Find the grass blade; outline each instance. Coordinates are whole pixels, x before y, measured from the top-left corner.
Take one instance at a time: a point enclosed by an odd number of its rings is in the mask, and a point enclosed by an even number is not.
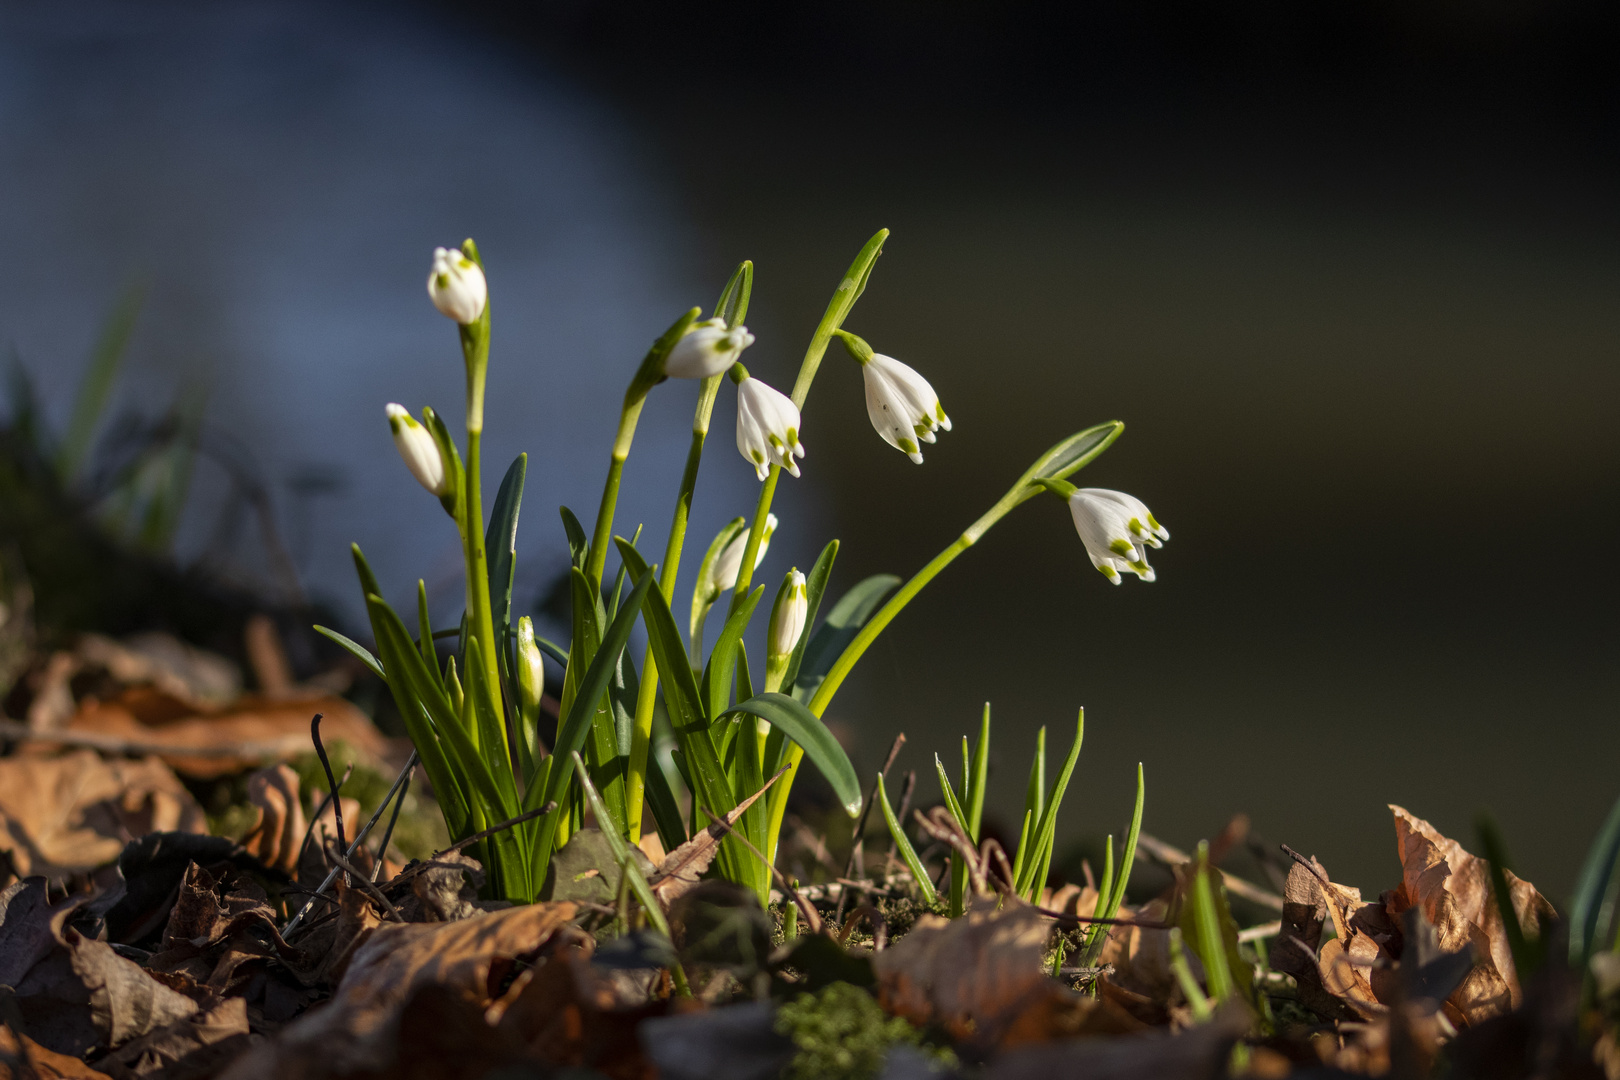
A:
[[[937,896],[931,880],[914,848],[905,834],[887,798],[882,773],[877,778],[877,799],[890,833],[902,858],[923,896],[925,903],[931,906],[935,903]]]

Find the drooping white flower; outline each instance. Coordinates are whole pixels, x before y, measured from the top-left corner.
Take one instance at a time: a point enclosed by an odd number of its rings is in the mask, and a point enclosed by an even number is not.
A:
[[[806,577],[796,569],[791,570],[785,583],[785,594],[778,600],[770,626],[767,646],[769,658],[788,656],[793,652],[803,632],[808,612]]]
[[[745,374],[738,383],[737,445],[740,453],[754,466],[759,481],[766,480],[770,464],[777,464],[797,478],[801,474],[794,457],[805,457],[805,449],[799,438],[800,412],[790,398],[759,380]]]
[[[916,464],[923,461],[918,442],[934,443],[936,429],[951,430],[951,423],[930,383],[912,368],[886,355],[874,353],[862,366],[869,420],[883,439],[903,452]]]
[[[404,407],[396,403],[389,403],[385,408],[395,443],[400,455],[413,475],[428,491],[437,496],[444,496],[449,489],[445,466],[438,446],[431,433],[413,418]]]
[[[434,251],[432,268],[427,283],[428,294],[437,309],[443,314],[461,324],[471,324],[478,321],[484,310],[487,300],[487,282],[482,269],[464,252],[458,249],[439,247]]]
[[[693,325],[671,350],[664,364],[665,375],[675,378],[696,379],[707,378],[724,372],[755,339],[744,325],[728,328],[723,319],[716,317]]]
[[[1146,548],[1159,548],[1170,535],[1140,501],[1126,494],[1106,489],[1076,489],[1067,501],[1078,533],[1094,566],[1115,584],[1120,582],[1122,572],[1128,570],[1147,583],[1155,580],[1156,574],[1147,561]]]
[[[739,532],[726,546],[711,566],[709,584],[714,593],[734,588],[737,582],[745,549],[751,532],[751,528]],[[774,513],[768,513],[764,532],[759,545],[754,565],[755,570],[763,562],[772,536],[779,521]]]

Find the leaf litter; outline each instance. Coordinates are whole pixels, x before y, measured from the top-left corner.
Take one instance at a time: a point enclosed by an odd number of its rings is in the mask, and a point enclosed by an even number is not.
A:
[[[1040,889],[1035,905],[1012,896],[1004,852],[992,840],[974,849],[939,812],[914,815],[963,857],[972,882],[964,915],[949,920],[923,903],[892,852],[857,880],[835,874],[824,837],[795,826],[819,883],[780,882],[768,913],[747,892],[707,876],[718,848],[751,799],[666,854],[653,836],[628,853],[659,912],[643,912],[602,834],[582,827],[558,853],[543,902],[515,908],[486,899],[479,861],[455,849],[404,865],[373,838],[346,851],[338,846],[337,809],[350,843],[363,811],[341,783],[337,806],[284,761],[265,763],[254,734],[235,759],[246,818],[233,839],[207,835],[207,818],[174,767],[213,777],[222,758],[141,746],[135,758],[32,738],[0,763],[0,845],[10,870],[0,901],[0,1077],[341,1078],[547,1075],[564,1068],[610,1077],[926,1076],[1166,1078],[1323,1073],[1397,1076],[1620,1075],[1620,971],[1582,999],[1581,976],[1558,962],[1559,915],[1532,884],[1503,871],[1516,931],[1543,945],[1539,969],[1520,972],[1488,863],[1402,808],[1392,807],[1400,880],[1373,900],[1292,849],[1276,896],[1213,865],[1243,839],[1245,821],[1223,831],[1206,862],[1145,835],[1142,849],[1171,870],[1162,890],[1135,888],[1112,922],[1095,923],[1100,891],[1091,880]],[[110,698],[151,730],[224,720],[212,746],[244,741],[232,719],[286,704],[206,697],[206,678],[170,679]],[[59,693],[49,731],[104,734],[90,701],[64,711]],[[1198,887],[1214,899],[1215,954],[1200,942]],[[1249,928],[1233,919],[1227,893],[1280,919]],[[385,761],[387,740],[359,735],[360,752]],[[128,661],[96,644],[104,668]],[[1097,950],[1076,967],[1092,925]],[[677,991],[675,972],[691,981],[691,997]],[[1232,989],[1216,999],[1221,968]]]

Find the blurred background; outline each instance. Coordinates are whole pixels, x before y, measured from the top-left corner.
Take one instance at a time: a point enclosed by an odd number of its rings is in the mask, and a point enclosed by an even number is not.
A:
[[[915,467],[867,426],[857,371],[834,351],[807,406],[805,478],[783,481],[765,582],[842,538],[834,590],[879,570],[908,575],[960,532],[1048,444],[1095,421],[1124,419],[1127,433],[1082,479],[1144,498],[1172,532],[1154,583],[1111,586],[1091,568],[1060,504],[1037,499],[1004,522],[905,613],[860,667],[832,711],[864,772],[875,768],[897,730],[928,798],[932,764],[995,703],[992,805],[1009,828],[1039,725],[1060,753],[1087,707],[1082,776],[1065,803],[1061,844],[1123,828],[1137,760],[1147,768],[1147,830],[1186,847],[1246,811],[1258,837],[1289,843],[1372,895],[1398,880],[1390,801],[1468,841],[1477,811],[1494,812],[1518,870],[1560,900],[1617,789],[1616,512],[1620,265],[1618,10],[1596,2],[921,4],[590,3],[134,2],[0,3],[0,340],[33,387],[45,425],[70,441],[89,359],[122,309],[132,319],[103,422],[83,437],[102,459],[145,423],[191,434],[196,467],[150,481],[171,496],[141,543],[232,587],[364,626],[346,544],[362,544],[398,602],[422,576],[447,620],[458,602],[456,533],[396,460],[381,413],[387,400],[457,412],[462,378],[453,332],[422,295],[431,247],[477,236],[493,280],[490,462],[532,454],[518,565],[523,604],[538,611],[567,556],[554,506],[594,511],[621,389],[649,342],[687,305],[709,305],[739,258],[756,261],[750,369],[785,389],[843,267],[877,227],[894,233],[848,328],[927,374],[956,425]],[[630,463],[620,531],[644,520],[660,548],[686,443],[693,387],[655,391]],[[756,482],[732,449],[733,395],[722,393],[689,548],[752,505]]]

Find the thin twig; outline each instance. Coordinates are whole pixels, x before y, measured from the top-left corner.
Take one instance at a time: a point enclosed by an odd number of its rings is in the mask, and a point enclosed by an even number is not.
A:
[[[429,859],[438,859],[445,855],[458,852],[471,845],[512,827],[555,810],[557,805],[554,800],[543,806],[518,815],[466,838],[432,855]]]
[[[346,881],[359,886],[382,905],[384,911],[393,921],[400,922],[405,921],[384,894],[363,873],[340,854],[338,845],[328,845],[325,853],[345,874]]]
[[[986,893],[985,873],[978,853],[947,807],[934,807],[934,817],[925,816],[921,811],[914,811],[914,818],[928,835],[956,849],[963,857],[975,895]]]
[[[327,754],[320,737],[319,726],[323,717],[323,713],[314,713],[311,724],[311,737],[318,757],[327,777],[330,788],[337,832],[338,845],[341,849],[347,845],[338,785]],[[346,773],[345,783],[348,777]]]
[[[822,921],[814,906],[809,903],[787,877],[764,857],[763,853],[742,834],[706,807],[702,807],[703,812],[715,823],[737,839],[763,863],[767,866],[783,891],[795,904],[803,915],[811,933],[818,934],[822,932]]]
[[[352,857],[360,844],[373,828],[392,799],[398,794],[419,760],[417,753],[413,751],[405,766],[369,820],[357,835],[353,845],[346,850],[345,857]],[[280,935],[284,938],[301,923],[314,904],[314,899],[328,889],[340,871],[335,866],[328,874],[301,909],[295,914],[281,930]],[[306,848],[310,836],[306,834],[305,843]],[[319,810],[316,815],[318,820]]]
[[[371,880],[375,882],[381,874],[386,858],[386,854],[391,841],[391,837],[408,793],[412,773],[417,760],[417,753],[413,750],[412,756],[404,772],[404,782],[394,803],[394,809],[378,849],[375,866]]]
[[[1191,855],[1144,832],[1139,835],[1137,858],[1144,860],[1151,858],[1167,866],[1185,865],[1194,861]],[[1222,875],[1225,886],[1229,892],[1252,902],[1279,912],[1283,909],[1284,897],[1223,871]]]
[[[1066,913],[1032,905],[1039,914],[1066,924],[1087,925],[1094,924],[1132,926],[1153,929],[1169,929],[1174,925],[1166,922],[1119,917],[1097,917]]]
[[[987,873],[991,863],[991,856],[994,855],[999,863],[1004,886],[997,889],[1009,896],[1015,895],[1015,878],[1009,861],[1001,844],[994,837],[986,837],[981,848],[981,861]]]
[[[294,865],[294,873],[296,874],[308,851],[315,827],[319,822],[327,807],[336,797],[336,791],[329,791],[323,798],[310,818],[300,849],[297,861]],[[355,765],[351,762],[346,771],[342,780],[335,786],[340,787],[349,780]]]

